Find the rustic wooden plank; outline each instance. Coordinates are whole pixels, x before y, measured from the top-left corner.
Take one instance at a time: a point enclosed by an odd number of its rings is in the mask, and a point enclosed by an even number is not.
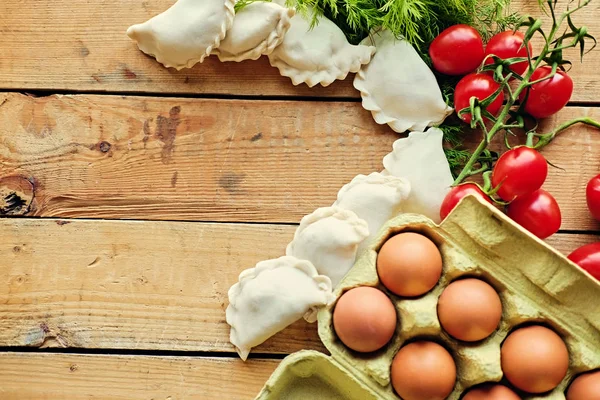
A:
[[[256,62],[230,63],[220,63],[216,57],[210,57],[201,65],[178,72],[173,69],[167,70],[150,57],[145,56],[127,36],[125,32],[130,25],[142,22],[163,11],[173,4],[174,0],[136,1],[107,0],[100,2],[79,2],[75,5],[67,0],[45,1],[27,0],[23,2],[16,0],[4,0],[0,29],[4,37],[0,44],[0,88],[93,91],[107,91],[220,94],[290,96],[358,96],[350,81],[336,83],[328,88],[309,88],[305,85],[294,87],[289,78],[281,77],[277,69],[271,67],[265,57]]]
[[[359,97],[351,83],[352,76],[343,82],[337,82],[328,88],[309,88],[305,85],[294,87],[289,79],[279,76],[278,70],[270,67],[265,57],[255,62],[221,64],[213,57],[192,69],[179,72],[165,69],[149,57],[143,55],[124,33],[128,26],[144,21],[168,8],[174,0],[136,1],[106,0],[73,3],[67,0],[46,1],[26,0],[4,0],[2,6],[0,53],[0,88],[7,89],[132,92],[291,96]],[[579,64],[576,52],[571,54],[574,64],[572,75],[575,80],[574,102],[599,102],[600,84],[595,74],[600,64],[600,52],[596,51],[587,58],[584,65]],[[592,3],[585,12],[579,13],[576,20],[588,25],[592,34],[600,34],[600,5]],[[536,1],[513,0],[512,10],[537,16],[541,15]]]
[[[0,346],[62,347],[232,352],[233,348],[228,341],[229,328],[225,321],[228,290],[243,269],[253,266],[258,261],[283,255],[285,247],[293,236],[294,226],[120,221],[74,220],[70,222],[48,219],[0,219],[0,274],[3,278],[0,282]],[[257,348],[255,352],[287,354],[303,348],[323,350],[316,331],[316,325],[299,322]],[[566,253],[586,242],[598,240],[598,235],[556,235],[550,242]]]
[[[335,103],[268,101],[208,100],[97,96],[53,96],[37,98],[12,93],[0,95],[0,104],[5,100],[0,112],[0,178],[16,175],[33,182],[35,200],[28,214],[39,216],[125,218],[187,220],[297,222],[302,216],[321,206],[333,203],[340,187],[359,173],[369,173],[382,168],[381,160],[398,136],[386,127],[376,125],[369,114],[356,103]],[[17,186],[14,180],[1,186]],[[5,190],[5,196],[15,191]]]
[[[254,398],[279,363],[279,360],[250,360],[245,363],[238,359],[218,358],[120,356],[19,353],[0,353],[0,397],[4,400],[43,399],[58,399],[81,400],[85,399],[136,400],[158,399],[163,400],[187,399],[210,400],[250,400]]]
[[[561,233],[552,236],[545,241],[552,246],[560,252],[565,255],[569,255],[572,251],[584,245],[600,241],[600,235],[596,234],[567,234]]]
[[[71,222],[33,219],[0,219],[0,277],[0,346],[69,347],[234,352],[229,340],[229,328],[225,321],[225,309],[228,303],[227,292],[242,270],[254,266],[257,261],[284,255],[285,246],[293,236],[294,226],[206,224],[75,220]],[[304,348],[322,348],[314,326],[300,321],[258,348],[256,352],[287,353]]]
[[[0,214],[53,217],[265,222],[295,223],[318,207],[332,204],[339,189],[356,175],[382,169],[381,160],[398,136],[389,129],[375,124],[370,115],[356,103],[334,102],[325,104],[317,102],[217,100],[141,97],[93,96],[82,95],[35,98],[14,93],[4,93],[0,98]],[[566,132],[544,151],[549,160],[564,170],[552,168],[545,187],[556,196],[564,212],[563,230],[599,230],[600,226],[588,215],[585,202],[585,186],[588,179],[600,172],[600,159],[594,155],[600,150],[600,131],[578,126]],[[563,121],[585,114],[600,120],[600,108],[573,107],[546,121],[540,131],[548,130]]]

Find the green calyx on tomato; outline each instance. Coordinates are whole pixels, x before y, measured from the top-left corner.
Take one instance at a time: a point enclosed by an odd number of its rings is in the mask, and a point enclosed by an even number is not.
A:
[[[524,45],[524,34],[517,31],[507,31],[496,34],[488,42],[485,51],[485,65],[489,65],[494,64],[494,56],[503,61],[519,58],[523,58],[525,61],[510,63],[508,70],[520,76],[526,71],[529,65],[527,58],[533,51],[531,44]]]
[[[503,94],[498,92],[500,88],[500,84],[494,80],[491,76],[481,73],[468,74],[460,80],[456,87],[454,97],[454,107],[460,118],[467,123],[471,123],[472,119],[472,114],[464,109],[470,108],[471,98],[475,97],[478,101],[483,103],[487,100],[489,103],[485,109],[488,113],[494,116],[498,114],[503,104],[504,100]],[[496,92],[497,94],[492,98]]]

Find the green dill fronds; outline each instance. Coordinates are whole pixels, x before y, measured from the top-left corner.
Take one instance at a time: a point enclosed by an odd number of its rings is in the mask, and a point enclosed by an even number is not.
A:
[[[445,146],[444,151],[454,178],[456,178],[462,169],[466,164],[472,155],[471,152],[463,147],[465,134],[464,129],[464,125],[456,118],[450,118],[437,128],[442,129]]]
[[[236,13],[248,5],[259,1],[266,2],[270,2],[273,0],[238,0],[235,5],[234,8]]]
[[[463,144],[464,133],[462,124],[458,121],[454,121],[454,124],[452,121],[442,125],[438,128],[443,131],[444,137],[444,141],[453,147],[457,147]]]
[[[510,2],[509,0],[493,0],[491,1],[484,2],[475,9],[473,15],[473,22],[470,24],[478,30],[486,43],[494,34],[507,30],[514,29],[521,22],[522,18],[518,13],[509,13],[507,12]]]
[[[515,26],[519,19],[516,14],[506,15],[505,10],[511,0],[288,0],[288,6],[295,6],[298,12],[310,20],[313,27],[317,24],[319,16],[325,16],[330,19],[342,29],[351,43],[356,44],[369,35],[371,30],[383,27],[390,30],[398,37],[403,37],[423,54],[427,52],[428,45],[440,32],[449,26],[462,23],[474,26],[487,38],[498,31]]]
[[[445,148],[444,151],[450,167],[453,177],[456,178],[460,172],[464,167],[472,155],[472,153],[465,149]]]

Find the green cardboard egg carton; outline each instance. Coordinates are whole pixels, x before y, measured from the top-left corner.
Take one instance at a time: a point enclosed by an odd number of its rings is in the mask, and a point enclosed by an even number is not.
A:
[[[345,347],[337,337],[332,326],[334,304],[321,310],[318,317],[319,336],[332,356],[327,356],[315,351],[301,351],[284,359],[255,400],[351,400],[400,399],[390,384],[390,368],[394,356],[407,340],[423,338],[438,342],[451,351],[457,367],[457,384],[448,399],[458,400],[466,389],[481,383],[502,381],[503,377],[500,362],[501,343],[513,329],[527,323],[541,323],[550,327],[564,339],[570,354],[570,367],[566,377],[556,389],[544,395],[524,395],[526,400],[565,400],[565,389],[577,374],[600,368],[600,284],[593,278],[551,247],[527,232],[496,209],[469,195],[439,226],[421,215],[403,214],[388,222],[370,248],[359,259],[334,292],[337,299],[347,290],[360,286],[376,287],[386,293],[395,305],[399,321],[393,338],[384,348],[374,353],[360,354]],[[376,269],[377,252],[390,237],[404,230],[424,234],[436,243],[442,255],[444,266],[443,276],[434,289],[420,298],[407,299],[391,294],[379,281]],[[503,306],[502,322],[496,332],[482,342],[466,343],[455,340],[443,331],[437,317],[437,299],[448,284],[460,277],[478,277],[490,283],[499,293]]]

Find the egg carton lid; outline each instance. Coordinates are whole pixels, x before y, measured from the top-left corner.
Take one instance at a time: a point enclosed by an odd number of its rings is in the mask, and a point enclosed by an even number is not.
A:
[[[292,354],[285,358],[271,376],[255,400],[306,400],[310,399],[321,400],[379,400],[380,398],[368,385],[361,381],[352,373],[335,360],[317,351],[303,350]]]

